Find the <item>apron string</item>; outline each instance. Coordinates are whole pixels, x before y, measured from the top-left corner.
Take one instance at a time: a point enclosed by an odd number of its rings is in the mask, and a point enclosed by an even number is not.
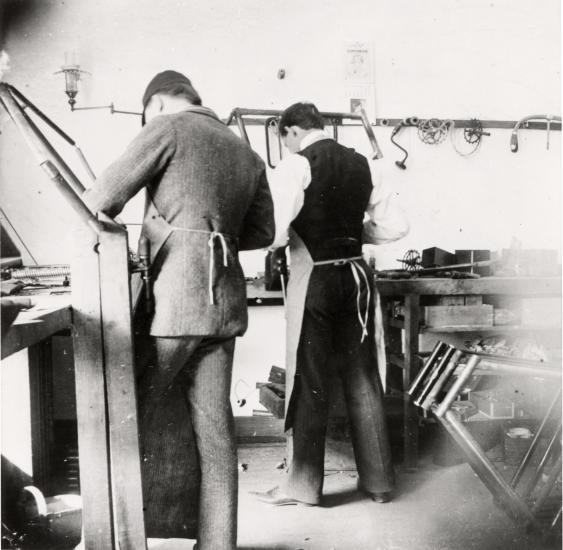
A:
[[[175,226],[171,226],[172,230],[177,231],[205,234],[209,235],[208,246],[210,250],[209,257],[209,287],[208,285],[209,301],[210,305],[214,305],[215,303],[213,291],[213,285],[215,266],[215,257],[214,250],[215,240],[218,239],[221,245],[223,256],[223,263],[224,267],[228,267],[228,246],[225,238],[225,234],[217,231],[210,231],[194,229],[188,229]]]
[[[328,265],[334,265],[339,266],[349,264],[357,287],[357,295],[356,299],[357,303],[357,312],[362,331],[361,338],[362,344],[368,333],[367,328],[369,317],[369,307],[371,296],[371,291],[368,277],[362,265],[358,261],[363,259],[363,256],[355,256],[357,257],[342,258],[313,262],[313,266]],[[364,281],[367,289],[365,315],[362,315],[361,301],[361,290],[362,278]]]
[[[368,333],[367,328],[369,316],[369,308],[371,293],[368,277],[363,268],[357,261],[351,261],[350,265],[357,287],[357,311],[360,324],[362,328],[361,343],[363,342]],[[361,295],[361,281],[360,279],[359,274],[360,272],[366,284],[367,293],[366,298],[366,303],[365,316],[362,316],[361,311],[360,299]]]

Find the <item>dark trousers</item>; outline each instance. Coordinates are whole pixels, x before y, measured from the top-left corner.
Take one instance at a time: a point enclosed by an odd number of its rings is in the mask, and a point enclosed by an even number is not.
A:
[[[238,475],[235,433],[230,398],[234,338],[190,337],[151,337],[148,341],[151,352],[138,380],[139,425],[141,437],[141,450],[147,446],[146,438],[150,437],[158,423],[159,409],[164,406],[163,397],[172,385],[179,385],[184,393],[189,417],[184,420],[192,424],[201,476],[197,538],[199,550],[236,550],[236,534]]]
[[[329,385],[336,375],[341,379],[351,429],[351,436],[361,489],[371,492],[386,492],[392,489],[394,481],[390,449],[383,406],[381,385],[378,377],[374,344],[373,310],[371,306],[368,336],[361,342],[362,329],[358,318],[357,295],[358,290],[349,265],[339,266],[328,265],[314,267],[309,283],[297,356],[295,385],[288,413],[288,425],[293,428],[293,453],[289,470],[286,493],[305,502],[317,504],[321,498],[324,476],[325,440],[329,406]],[[365,313],[367,292],[366,283],[362,281],[360,297],[361,312]]]

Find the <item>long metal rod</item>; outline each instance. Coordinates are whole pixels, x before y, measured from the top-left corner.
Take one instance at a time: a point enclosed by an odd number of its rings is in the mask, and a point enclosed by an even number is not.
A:
[[[412,383],[407,393],[411,396],[417,391],[418,387],[423,380],[433,368],[435,362],[441,354],[446,350],[447,344],[442,341],[438,341],[432,351],[430,355],[418,373],[415,379]]]
[[[519,496],[499,473],[475,440],[452,411],[447,410],[444,417],[437,417],[440,422],[464,451],[472,468],[498,501],[504,505],[505,510],[512,518],[525,524],[537,525],[536,521],[530,510]]]
[[[530,367],[522,365],[512,365],[504,363],[496,363],[493,361],[486,359],[481,359],[478,369],[483,370],[487,370],[500,373],[524,376],[533,376],[542,378],[561,379],[562,374],[560,369],[536,367]]]
[[[559,440],[561,433],[562,420],[559,419],[556,429],[554,432],[546,450],[540,462],[537,466],[533,474],[524,487],[522,494],[524,498],[528,497],[530,495],[549,460],[552,455],[553,457],[554,450],[557,449],[559,454],[561,453],[561,449]]]
[[[456,351],[454,347],[450,345],[446,345],[448,346],[444,351],[442,356],[436,365],[429,374],[424,386],[420,391],[414,403],[417,406],[421,406],[432,387],[435,382],[449,361]]]
[[[559,389],[545,414],[527,451],[521,461],[516,472],[514,474],[510,482],[511,486],[515,488],[520,480],[525,468],[526,468],[542,436],[546,426],[549,420],[552,416],[559,401],[560,401],[562,392],[561,387]]]
[[[0,98],[6,110],[24,137],[40,164],[46,160],[50,160],[57,168],[73,188],[76,193],[80,195],[84,192],[85,188],[75,175],[66,164],[34,123],[27,115],[21,106],[17,102],[12,95],[10,89],[7,85],[0,83]]]
[[[250,141],[247,133],[246,130],[244,121],[240,113],[236,115],[236,122],[242,138],[250,145]]]
[[[42,120],[61,137],[66,141],[72,146],[76,146],[76,142],[65,132],[55,123],[48,117],[25,96],[16,88],[12,85],[6,84],[7,87],[14,96],[18,98],[26,107],[28,107]]]
[[[7,85],[0,83],[0,101],[22,134],[37,159],[38,163],[47,173],[54,182],[84,223],[88,225],[98,233],[104,228],[80,198],[80,194],[84,191],[83,185],[67,166],[45,137],[27,115],[11,94],[10,90]]]
[[[463,386],[471,376],[475,368],[479,363],[481,359],[477,355],[472,355],[468,360],[466,365],[459,376],[457,378],[440,404],[435,411],[436,416],[441,417],[445,414],[460,391]]]
[[[19,107],[23,109],[28,107],[31,110],[44,122],[62,138],[73,147],[79,159],[92,181],[96,179],[93,171],[78,144],[55,123],[48,117],[25,96],[16,88],[8,84],[9,91],[24,105]]]
[[[432,387],[421,406],[421,409],[428,410],[430,407],[436,400],[438,396],[449,380],[464,352],[461,350],[456,350],[452,357]]]
[[[227,126],[231,124],[235,117],[234,112],[237,111],[244,116],[278,116],[284,111],[280,110],[235,108],[230,114],[226,121]],[[510,120],[480,120],[481,124],[483,128],[492,128],[513,130],[518,121]],[[389,118],[379,117],[373,120],[372,126],[394,127],[402,123],[405,118]],[[345,119],[356,120],[360,119],[359,115],[351,113],[339,113],[321,112],[322,117],[341,117]],[[547,122],[527,122],[519,129],[532,130],[547,130]],[[470,127],[473,122],[469,119],[446,119],[451,120],[455,123],[456,128],[463,127]],[[264,123],[259,119],[247,119],[245,122],[250,125],[260,125]],[[561,131],[561,123],[555,122],[550,124],[550,130]]]
[[[75,145],[75,151],[83,165],[86,170],[86,171],[92,182],[96,181],[96,177],[90,165],[87,160],[82,151],[78,146],[79,145]]]
[[[542,487],[532,508],[532,513],[537,514],[538,513],[548,497],[552,490],[555,483],[561,474],[561,470],[562,462],[561,452],[559,450],[559,454],[556,460],[555,460],[548,478]]]
[[[359,107],[358,112],[360,115],[362,123],[367,134],[370,142],[372,146],[374,154],[373,159],[379,159],[383,158],[383,154],[380,148],[372,128],[372,124],[371,124],[365,111],[363,107]]]

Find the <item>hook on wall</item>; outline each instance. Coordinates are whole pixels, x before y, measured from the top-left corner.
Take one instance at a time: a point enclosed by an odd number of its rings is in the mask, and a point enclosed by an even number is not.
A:
[[[391,142],[397,147],[405,154],[403,160],[395,161],[396,166],[403,170],[407,169],[406,168],[406,161],[408,157],[408,153],[406,149],[401,146],[400,144],[395,141],[395,138],[400,131],[404,128],[410,126],[417,126],[419,122],[418,118],[413,116],[402,120],[393,130],[390,138]]]

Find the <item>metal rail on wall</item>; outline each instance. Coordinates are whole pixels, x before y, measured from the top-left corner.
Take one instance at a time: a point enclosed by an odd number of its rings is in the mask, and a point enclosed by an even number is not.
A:
[[[474,154],[480,146],[482,137],[491,135],[485,129],[499,129],[512,130],[509,147],[514,154],[518,151],[518,132],[522,130],[545,130],[547,134],[547,149],[549,149],[549,131],[561,131],[561,117],[549,114],[526,116],[517,121],[499,120],[421,118],[414,116],[406,118],[376,118],[373,123],[369,121],[364,109],[360,108],[355,113],[331,112],[320,112],[327,125],[332,127],[333,138],[338,141],[338,127],[363,127],[367,135],[374,152],[373,159],[381,159],[383,155],[373,131],[374,127],[392,127],[391,143],[403,152],[404,158],[395,162],[398,168],[405,170],[408,153],[405,148],[395,141],[397,134],[404,128],[413,127],[417,129],[419,138],[428,145],[436,145],[443,142],[449,132],[454,151],[464,158]],[[241,138],[251,145],[246,126],[263,126],[265,130],[266,158],[268,165],[273,169],[271,142],[271,132],[276,136],[278,153],[281,159],[283,150],[277,125],[283,110],[234,108],[224,122],[229,126],[236,122]],[[467,151],[461,151],[455,144],[454,133],[455,129],[463,130],[464,139],[472,148]]]
[[[250,141],[246,129],[246,125],[253,126],[264,126],[265,130],[267,158],[268,165],[272,168],[276,167],[271,163],[270,138],[269,131],[273,128],[277,128],[277,123],[283,112],[282,110],[260,109],[235,108],[231,112],[228,118],[224,121],[227,126],[229,126],[236,122],[241,136],[250,146]],[[373,159],[379,159],[383,157],[382,153],[372,129],[372,125],[369,120],[364,110],[360,108],[357,112],[353,113],[335,112],[320,112],[327,125],[332,127],[333,138],[338,142],[338,128],[352,126],[363,127],[365,131],[373,151]],[[280,147],[279,136],[279,132],[275,132],[278,137],[278,147]],[[355,123],[348,123],[345,121],[355,121]]]

